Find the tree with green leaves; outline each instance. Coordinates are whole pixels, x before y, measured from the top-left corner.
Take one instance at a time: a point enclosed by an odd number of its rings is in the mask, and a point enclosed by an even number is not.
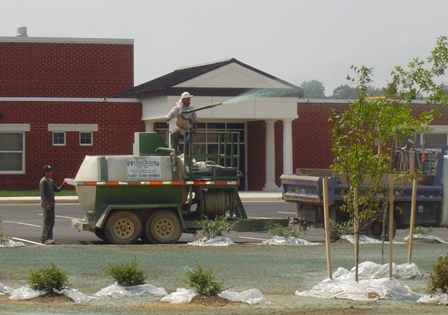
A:
[[[357,97],[357,92],[356,88],[352,87],[347,84],[343,85],[342,85],[336,88],[333,92],[332,98],[339,99],[345,99],[347,100],[352,99],[356,99]]]
[[[392,72],[392,79],[388,84],[384,98],[368,99],[368,87],[371,82],[372,69],[364,67],[359,68],[351,66],[356,76],[347,78],[354,85],[357,92],[357,98],[344,112],[331,111],[330,118],[333,124],[332,135],[332,151],[334,155],[334,160],[331,168],[347,182],[348,188],[344,193],[342,210],[348,214],[353,222],[355,239],[355,264],[356,268],[355,277],[358,282],[359,246],[359,235],[363,224],[367,224],[379,217],[385,208],[376,196],[383,193],[383,178],[385,174],[393,172],[392,161],[395,140],[427,131],[429,125],[438,113],[439,106],[446,104],[447,100],[441,85],[436,83],[437,79],[444,74],[448,63],[448,46],[447,39],[444,35],[438,39],[437,44],[426,62],[417,58],[408,64],[408,71],[398,66]],[[428,100],[428,109],[415,118],[410,106],[411,102],[420,94],[426,95]]]
[[[310,81],[304,81],[301,85],[302,90],[303,88],[303,92],[304,98],[313,99],[324,99],[326,98],[325,93],[325,88],[322,83],[322,82],[316,80],[312,80]]]

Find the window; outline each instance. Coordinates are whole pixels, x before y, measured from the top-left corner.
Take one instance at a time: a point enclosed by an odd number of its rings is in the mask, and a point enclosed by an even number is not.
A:
[[[93,133],[98,131],[98,124],[48,124],[48,131],[51,131],[53,134],[53,145],[66,145],[66,132],[79,132],[79,145],[85,146],[89,146],[93,145]],[[71,144],[69,140],[69,145]]]
[[[24,149],[25,148],[24,141],[25,136],[24,132],[11,132],[1,133],[0,131],[0,173],[6,174],[9,173],[24,173],[25,158]]]
[[[93,133],[91,132],[80,132],[80,145],[93,145]]]
[[[53,132],[53,137],[52,135],[53,141],[53,145],[58,146],[63,146],[67,143],[66,142],[65,132]]]

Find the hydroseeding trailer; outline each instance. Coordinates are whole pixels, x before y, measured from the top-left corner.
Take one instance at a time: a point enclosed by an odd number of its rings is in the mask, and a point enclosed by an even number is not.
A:
[[[69,184],[75,186],[79,201],[84,211],[84,218],[80,220],[72,220],[72,226],[79,231],[91,231],[105,241],[116,244],[131,244],[141,239],[145,242],[159,244],[177,243],[183,232],[193,233],[202,228],[199,222],[205,218],[212,219],[225,214],[227,220],[238,221],[233,230],[242,231],[266,230],[267,222],[275,222],[285,225],[289,223],[288,219],[248,219],[238,192],[241,177],[240,168],[240,134],[236,132],[214,132],[213,136],[217,143],[215,153],[195,152],[195,145],[184,145],[184,154],[179,155],[164,142],[157,132],[147,132],[134,134],[133,155],[107,156],[86,156],[75,178],[65,180]],[[198,132],[198,136],[205,136]]]

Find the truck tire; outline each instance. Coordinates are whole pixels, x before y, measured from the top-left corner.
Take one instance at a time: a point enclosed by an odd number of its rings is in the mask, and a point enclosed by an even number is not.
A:
[[[137,242],[141,235],[142,231],[142,224],[138,216],[134,213],[130,211],[125,211],[119,210],[111,214],[107,220],[104,230],[104,235],[106,240],[111,243],[116,244],[131,244]]]
[[[167,210],[158,210],[151,214],[148,219],[145,225],[145,237],[150,243],[157,244],[173,244],[177,242],[181,236],[182,232],[182,227],[181,222],[179,218],[173,211]]]

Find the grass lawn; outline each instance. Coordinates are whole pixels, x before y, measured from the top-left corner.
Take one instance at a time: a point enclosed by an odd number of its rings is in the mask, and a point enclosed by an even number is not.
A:
[[[0,197],[23,197],[40,196],[40,194],[38,190],[0,190]],[[58,193],[55,193],[55,196],[76,196],[76,191],[73,189],[65,189]]]

